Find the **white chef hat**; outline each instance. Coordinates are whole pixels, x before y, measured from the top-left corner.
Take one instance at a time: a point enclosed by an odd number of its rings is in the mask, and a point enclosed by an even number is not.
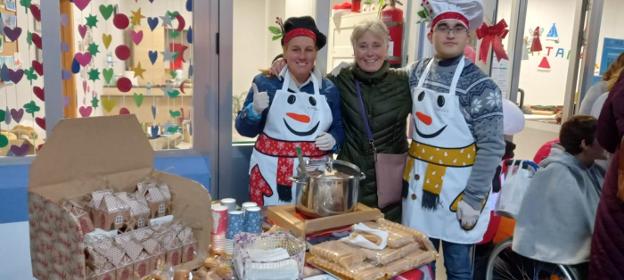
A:
[[[481,24],[483,20],[483,6],[481,0],[423,0],[422,5],[427,11],[431,18],[431,28],[433,29],[438,22],[447,19],[456,19],[463,23],[468,29],[473,30],[477,29]]]

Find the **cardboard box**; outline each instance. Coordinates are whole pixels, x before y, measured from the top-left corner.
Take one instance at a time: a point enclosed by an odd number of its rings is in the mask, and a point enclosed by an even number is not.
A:
[[[364,204],[358,203],[355,211],[348,213],[326,217],[322,217],[311,219],[303,217],[301,214],[297,213],[294,205],[290,205],[268,206],[266,213],[267,217],[272,223],[290,230],[294,235],[299,237],[321,231],[350,225],[366,221],[373,221],[384,216],[378,209],[365,206]]]
[[[116,192],[133,192],[138,183],[147,178],[167,184],[171,190],[173,216],[183,224],[193,228],[193,233],[198,242],[198,256],[194,261],[203,260],[208,254],[212,221],[210,209],[211,199],[207,190],[199,183],[180,177],[153,170],[154,153],[135,116],[134,115],[101,117],[61,120],[52,132],[46,143],[31,165],[29,183],[30,238],[33,274],[37,279],[48,279],[54,275],[63,279],[86,279],[84,234],[80,225],[61,204],[62,200],[82,197],[100,189],[103,181]],[[62,242],[64,248],[58,248],[53,245]]]

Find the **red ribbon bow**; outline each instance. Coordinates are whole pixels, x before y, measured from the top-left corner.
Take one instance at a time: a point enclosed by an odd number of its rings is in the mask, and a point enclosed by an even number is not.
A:
[[[504,19],[499,21],[499,22],[492,26],[488,26],[485,22],[476,30],[476,32],[478,39],[483,39],[480,46],[479,55],[479,60],[483,61],[483,63],[486,63],[489,50],[491,45],[496,56],[498,61],[502,59],[509,59],[505,51],[502,43],[502,39],[505,38],[509,31],[507,28],[508,26]]]

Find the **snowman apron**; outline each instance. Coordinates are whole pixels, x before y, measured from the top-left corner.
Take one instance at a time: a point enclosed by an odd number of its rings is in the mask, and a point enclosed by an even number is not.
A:
[[[403,224],[426,233],[429,237],[460,244],[474,244],[481,240],[489,222],[490,210],[484,208],[475,227],[469,230],[462,229],[456,215],[457,207],[468,181],[476,155],[475,140],[462,113],[456,91],[458,81],[465,64],[464,58],[461,58],[456,68],[450,88],[446,93],[424,88],[424,83],[429,73],[434,60],[431,59],[412,92],[413,105],[412,109],[414,130],[409,150],[409,158],[403,177],[409,184],[408,194],[403,201]]]
[[[291,78],[287,69],[286,71],[282,88],[276,91],[269,109],[264,129],[256,141],[250,160],[250,198],[260,206],[290,203],[293,197],[292,182],[289,178],[293,175],[295,167],[299,164],[295,148],[300,147],[304,158],[317,158],[325,156],[330,152],[319,150],[315,145],[315,139],[319,134],[328,130],[333,120],[330,107],[325,96],[320,95],[318,81],[312,73],[311,79],[314,90],[314,94],[299,91],[295,92],[288,89]]]

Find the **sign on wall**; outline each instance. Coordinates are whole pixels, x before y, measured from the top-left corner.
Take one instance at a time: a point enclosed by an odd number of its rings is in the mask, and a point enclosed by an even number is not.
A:
[[[624,40],[620,39],[610,38],[605,37],[604,39],[600,69],[600,75],[602,76],[607,70],[609,66],[612,62],[616,60],[619,55],[624,52]]]

